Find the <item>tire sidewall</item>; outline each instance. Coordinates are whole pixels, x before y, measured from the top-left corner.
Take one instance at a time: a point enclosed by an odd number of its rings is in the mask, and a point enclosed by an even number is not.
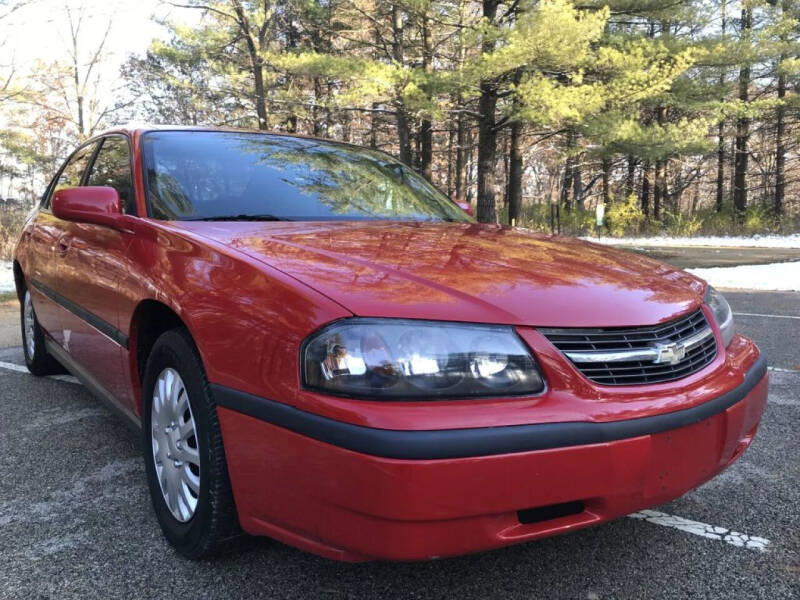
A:
[[[162,335],[157,341],[148,359],[143,382],[142,393],[143,419],[142,440],[147,479],[156,516],[167,539],[183,554],[194,554],[193,550],[203,545],[204,539],[210,527],[213,514],[211,503],[212,458],[210,454],[211,443],[210,434],[209,411],[214,409],[209,400],[204,372],[195,348],[178,331],[171,331]],[[151,438],[153,393],[156,380],[161,372],[168,367],[175,369],[182,379],[188,395],[188,400],[195,423],[200,462],[200,489],[197,506],[194,514],[188,522],[180,522],[173,516],[164,499],[155,469]]]
[[[29,290],[26,288],[22,290],[22,296],[20,300],[20,319],[23,353],[27,368],[33,374],[37,376],[43,375],[47,373],[47,355],[44,344],[45,344],[44,335],[40,325],[36,314],[35,307],[33,307],[33,314],[34,324],[33,328],[34,342],[34,352],[33,357],[29,355],[26,338],[25,317],[25,294],[30,294]]]

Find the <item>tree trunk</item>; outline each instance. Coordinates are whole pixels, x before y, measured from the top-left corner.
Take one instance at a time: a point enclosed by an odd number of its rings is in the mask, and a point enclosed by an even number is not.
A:
[[[715,209],[718,213],[722,211],[724,206],[724,189],[725,167],[725,148],[724,125],[724,119],[718,125],[717,167],[716,188],[716,196]]]
[[[81,18],[78,22],[77,29],[73,21],[68,7],[67,10],[71,32],[72,48],[73,77],[75,89],[77,109],[77,120],[78,132],[80,141],[86,139],[84,108],[84,91],[81,82],[78,47],[78,34]]]
[[[778,104],[776,114],[776,155],[774,205],[774,212],[776,216],[781,216],[784,210],[786,149],[785,140],[786,126],[785,122],[786,108],[784,101],[787,89],[786,75],[783,69],[783,62],[787,60],[788,55],[781,53],[778,64],[779,73],[777,84],[777,90]],[[783,0],[781,5],[783,16],[786,16],[790,8],[790,0]],[[785,36],[781,37],[785,42]]]
[[[258,120],[258,128],[265,131],[268,127],[267,120],[266,95],[263,77],[263,65],[260,58],[254,58],[253,63],[253,71],[255,86],[255,94],[256,108]]]
[[[432,181],[433,133],[431,120],[422,120],[420,128],[420,174],[429,181]]]
[[[657,160],[655,167],[655,181],[653,199],[653,216],[656,220],[660,219],[661,208],[666,196],[665,183],[665,160]]]
[[[413,166],[413,160],[408,122],[404,106],[400,103],[397,107],[396,114],[396,119],[398,131],[398,141],[400,153],[399,157],[402,162],[409,166]]]
[[[316,138],[322,136],[322,131],[319,106],[321,103],[324,96],[321,78],[317,77],[313,78],[314,98],[314,105],[312,108],[312,120],[313,134]]]
[[[716,196],[715,209],[717,213],[722,212],[724,204],[725,151],[725,139],[724,135],[725,121],[723,118],[718,124],[717,170],[716,189]],[[727,0],[722,0],[721,5],[721,31],[723,38],[725,37],[727,21],[726,12]],[[720,89],[724,89],[726,74],[724,68],[720,75],[719,81]],[[724,94],[720,101],[725,101]]]
[[[604,158],[602,161],[602,171],[603,199],[603,203],[607,205],[611,203],[612,197],[610,189],[610,181],[612,161],[608,158]]]
[[[298,32],[294,22],[293,16],[290,12],[287,16],[287,44],[289,52],[291,53],[295,51],[297,47],[298,37]],[[291,106],[290,104],[289,113],[286,120],[286,129],[288,133],[297,133],[297,117],[293,110],[292,104]],[[292,77],[289,76],[286,83],[287,88],[292,86]]]
[[[743,218],[747,203],[747,175],[749,152],[750,118],[746,115],[742,115],[737,120],[735,159],[734,168],[734,208],[739,218]],[[745,61],[740,68],[739,79],[739,100],[746,105],[749,100],[749,90],[751,71],[750,63]],[[746,5],[742,7],[741,22],[741,39],[749,43],[752,25],[752,9]]]
[[[496,123],[495,114],[497,98],[497,90],[494,82],[483,82],[480,87],[478,142],[478,194],[477,215],[478,221],[492,223],[496,222],[496,197],[497,193],[496,164]]]
[[[457,119],[456,152],[456,158],[454,178],[455,178],[455,196],[458,200],[463,201],[465,197],[465,187],[466,145],[466,120],[462,112],[459,112]]]
[[[483,80],[480,85],[478,132],[478,184],[477,217],[480,222],[496,223],[496,207],[497,183],[495,170],[496,166],[496,123],[497,83],[492,80]],[[488,24],[493,24],[496,16],[499,0],[483,0],[483,17]],[[491,36],[484,36],[481,48],[482,54],[487,55],[494,51],[495,43]]]
[[[519,224],[521,214],[523,161],[521,146],[522,125],[519,121],[515,120],[511,123],[510,130],[510,144],[508,204],[508,223],[513,226]]]
[[[455,133],[451,123],[448,128],[447,143],[447,153],[446,157],[447,163],[447,196],[452,199],[454,197],[453,192],[454,184],[453,180],[454,154],[454,143]]]
[[[774,213],[779,216],[783,213],[784,208],[785,186],[785,167],[786,157],[785,134],[785,116],[786,108],[784,104],[780,104],[777,109],[776,122],[776,171],[774,201]],[[786,91],[785,75],[779,76],[778,91],[778,98],[781,102],[785,97]]]
[[[636,160],[634,156],[630,155],[627,158],[627,170],[625,188],[625,200],[627,201],[630,197],[634,195],[635,191]]]
[[[573,184],[573,168],[571,162],[571,158],[568,157],[565,164],[563,178],[560,195],[560,203],[566,211],[570,211],[572,207],[570,196],[570,192]]]
[[[583,209],[584,189],[581,170],[579,162],[580,156],[573,158],[573,164],[572,169],[573,173],[572,177],[573,195],[575,207],[579,210]]]
[[[413,159],[411,145],[411,141],[407,114],[403,99],[399,97],[395,100],[396,116],[396,120],[398,132],[399,156],[400,160],[408,166],[412,166]],[[400,5],[392,4],[392,19],[393,41],[392,45],[393,57],[398,66],[404,66],[404,20],[402,11]]]
[[[641,197],[640,202],[642,211],[645,217],[649,219],[650,213],[650,200],[651,178],[651,170],[649,162],[644,162],[642,170],[642,176]]]
[[[575,174],[574,157],[572,153],[572,149],[574,145],[575,137],[573,129],[568,129],[566,136],[566,155],[563,180],[561,190],[560,201],[561,205],[568,211],[572,209],[572,202],[570,198],[570,192],[574,183],[573,179]]]
[[[427,117],[421,120],[419,135],[420,148],[419,155],[419,173],[430,182],[432,177],[433,137],[433,129],[431,120]],[[433,53],[429,20],[427,16],[423,16],[422,23],[423,68],[426,73],[430,73],[433,68]],[[430,99],[430,90],[426,90],[426,94]]]
[[[464,201],[470,203],[473,201],[473,179],[472,175],[475,170],[475,153],[473,150],[474,142],[475,144],[474,134],[471,128],[467,132],[467,168],[465,174],[465,196]]]
[[[466,156],[467,146],[467,120],[464,113],[464,99],[460,91],[456,96],[454,104],[458,110],[457,117],[456,152],[455,177],[455,198],[462,202],[466,200],[465,182],[468,181],[465,171],[467,164]],[[463,24],[467,16],[467,0],[458,0],[458,21],[457,48],[458,66],[463,65],[466,55],[466,49],[463,38],[464,32]],[[472,161],[471,160],[471,147],[470,150],[469,173],[471,174]]]
[[[379,119],[377,110],[378,104],[376,103],[372,103],[372,111],[370,114],[370,148],[377,149],[377,139],[378,127]]]

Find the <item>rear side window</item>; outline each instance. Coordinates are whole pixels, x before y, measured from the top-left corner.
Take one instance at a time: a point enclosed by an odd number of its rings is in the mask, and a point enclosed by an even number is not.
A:
[[[52,194],[56,191],[62,189],[66,189],[80,186],[83,174],[96,146],[95,142],[80,149],[69,159],[49,193],[45,201],[44,206],[49,208],[51,202]]]
[[[116,189],[120,197],[123,211],[127,214],[135,214],[135,203],[133,199],[130,152],[127,140],[122,137],[114,136],[104,139],[90,171],[87,181],[87,186],[108,186]]]

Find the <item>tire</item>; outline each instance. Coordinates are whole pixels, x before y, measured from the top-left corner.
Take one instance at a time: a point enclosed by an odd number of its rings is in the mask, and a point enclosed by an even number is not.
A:
[[[23,351],[26,365],[30,373],[36,376],[43,376],[63,372],[56,360],[49,355],[46,349],[44,332],[39,323],[34,310],[29,290],[25,287],[20,305],[20,317]]]
[[[143,383],[143,434],[142,438],[147,480],[156,516],[165,536],[181,555],[191,559],[200,559],[216,555],[229,547],[234,539],[241,535],[230,483],[216,408],[199,354],[186,329],[176,329],[164,333],[157,340],[148,358]]]

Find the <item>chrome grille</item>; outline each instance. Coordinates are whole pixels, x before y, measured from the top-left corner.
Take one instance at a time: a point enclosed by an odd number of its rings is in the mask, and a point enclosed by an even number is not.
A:
[[[667,382],[691,375],[709,364],[717,354],[716,342],[703,312],[699,309],[692,313],[669,322],[653,326],[629,328],[561,329],[544,329],[540,330],[558,349],[564,353],[587,378],[597,383],[605,385],[634,385]]]

